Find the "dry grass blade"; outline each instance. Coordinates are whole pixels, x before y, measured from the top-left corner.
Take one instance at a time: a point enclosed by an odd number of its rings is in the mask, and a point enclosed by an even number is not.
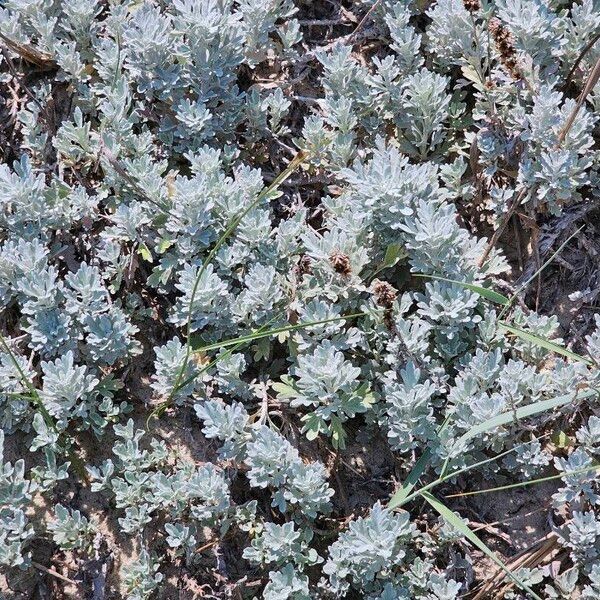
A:
[[[35,65],[44,70],[53,70],[59,67],[50,54],[43,52],[36,48],[30,45],[17,42],[0,33],[0,38],[9,49],[26,61]]]
[[[511,572],[517,571],[522,568],[532,568],[547,560],[557,548],[557,536],[553,533],[551,533],[531,547],[517,554],[506,566]],[[498,586],[506,579],[507,575],[503,568],[498,568],[486,582],[472,600],[482,600],[489,598],[501,597],[515,585],[515,581],[510,581],[503,588],[501,592],[498,591]]]

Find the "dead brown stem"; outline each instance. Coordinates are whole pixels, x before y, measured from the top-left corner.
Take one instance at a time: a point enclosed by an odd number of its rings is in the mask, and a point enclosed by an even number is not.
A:
[[[573,125],[578,113],[583,105],[587,97],[594,87],[600,78],[600,58],[599,58],[590,74],[583,90],[578,99],[576,104],[568,118],[559,135],[556,146],[558,148],[564,141]]]

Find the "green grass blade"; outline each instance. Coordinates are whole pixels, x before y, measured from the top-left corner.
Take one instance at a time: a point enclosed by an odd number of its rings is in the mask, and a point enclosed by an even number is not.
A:
[[[487,493],[491,493],[523,487],[560,479],[564,477],[586,473],[600,470],[600,465],[597,464],[576,470],[553,475],[515,483],[486,489],[447,495],[444,497],[450,498],[479,495]]]
[[[56,432],[56,426],[51,416],[48,412],[41,399],[38,392],[33,383],[26,375],[22,369],[19,363],[2,334],[0,334],[0,345],[8,356],[17,371],[22,382],[30,392],[30,399],[43,418],[47,426]]]
[[[217,362],[231,355],[239,348],[243,345],[243,341],[237,344],[232,346],[221,355],[214,358],[205,365],[197,372],[192,375],[185,380],[180,382],[177,386],[173,388],[172,394],[174,394],[185,386],[217,364]],[[146,427],[148,427],[151,420],[160,418],[170,405],[172,400],[168,398],[151,411],[146,420]],[[274,317],[266,323],[263,327],[258,330],[259,332],[267,327],[274,320],[280,316],[280,314]]]
[[[508,324],[504,322],[499,322],[499,328],[503,331],[509,333],[537,346],[544,348],[552,352],[559,354],[576,361],[582,362],[591,366],[595,363],[590,360],[569,350],[563,346],[546,339],[530,333],[521,329]]]
[[[507,575],[516,585],[529,594],[536,600],[543,600],[533,590],[517,577],[512,572],[497,555],[494,551],[489,548],[469,527],[465,520],[458,516],[444,504],[428,492],[423,492],[423,497],[441,517],[474,546],[480,550],[505,572]]]
[[[497,292],[492,289],[456,280],[435,276],[423,274],[415,274],[415,276],[425,278],[447,282],[461,286],[499,305],[506,305],[509,303],[509,299],[505,296]]]
[[[428,446],[417,461],[406,478],[401,488],[391,497],[388,507],[393,509],[405,503],[410,496],[413,489],[429,465],[432,455],[431,449]],[[447,417],[437,431],[438,436],[450,421],[450,417]],[[440,477],[441,478],[446,474],[443,472]]]
[[[513,423],[515,419],[519,420],[545,412],[572,402],[577,399],[581,399],[589,397],[597,393],[595,390],[589,389],[578,392],[574,398],[572,394],[568,394],[555,398],[536,402],[529,405],[505,412],[474,426],[459,438],[459,442],[465,442],[477,436],[492,430],[503,425]]]
[[[264,331],[259,330],[250,334],[206,345],[200,345],[192,339],[191,345],[194,352],[203,352],[225,348],[234,345],[250,343],[255,340],[278,335],[282,333],[299,330],[314,326],[336,322],[359,317],[366,316],[366,313],[355,313],[326,319],[284,326]]]
[[[355,318],[362,316],[366,316],[366,313],[356,313],[349,315],[345,315],[322,320],[307,322],[266,330],[264,329],[271,321],[257,331],[247,335],[207,345],[194,347],[194,353],[204,352],[212,350],[228,348],[228,350],[223,354],[214,358],[199,371],[187,379],[178,383],[173,389],[173,395],[180,389],[187,385],[196,378],[210,369],[220,360],[230,355],[242,346],[255,340],[273,336],[290,331],[294,331],[314,326]],[[168,399],[153,410],[147,418],[146,423],[148,424],[151,419],[160,417],[171,404],[171,399]],[[193,338],[191,344],[194,345]]]
[[[394,493],[388,504],[388,508],[392,510],[400,506],[406,502],[415,486],[429,465],[432,455],[431,451],[428,447],[415,464],[409,474],[406,478],[401,488]]]
[[[497,460],[513,452],[526,443],[515,446],[497,455],[467,466],[448,474],[444,474],[434,481],[413,492],[414,487],[422,475],[431,457],[431,452],[427,448],[411,471],[402,487],[391,498],[387,508],[395,509],[408,503],[417,497],[450,479],[484,465]],[[587,389],[579,392],[575,398],[571,395],[564,395],[550,400],[540,401],[513,411],[507,412],[485,421],[473,427],[462,436],[459,441],[465,442],[472,438],[506,424],[513,423],[515,418],[520,419],[536,415],[569,403],[577,399],[587,398],[599,392],[593,389]]]
[[[424,493],[434,488],[451,479],[485,465],[499,460],[505,456],[528,444],[530,442],[524,442],[513,447],[498,454],[468,465],[450,473],[442,475],[432,482],[407,495],[402,499],[395,498],[393,507],[390,500],[388,507],[392,509],[400,507],[410,502]]]
[[[503,425],[514,423],[515,419],[519,420],[545,412],[574,401],[573,396],[569,394],[555,398],[538,402],[513,410],[508,411],[474,426],[459,438],[459,442],[465,443],[471,439]],[[391,498],[388,506],[393,509],[406,503],[419,495],[419,491],[411,493],[426,468],[431,456],[430,449],[426,449],[409,474],[403,485]],[[424,487],[421,491],[432,488],[452,477],[497,459],[514,450],[513,449],[490,459],[486,459],[469,467],[447,475],[443,474],[440,478]],[[580,399],[592,396],[597,391],[591,389],[580,391],[575,398]]]
[[[282,172],[267,186],[257,195],[256,199],[252,202],[234,218],[213,247],[199,269],[195,279],[190,298],[189,307],[187,314],[186,335],[186,354],[183,363],[176,376],[173,387],[166,401],[167,403],[171,403],[174,395],[179,388],[192,351],[190,343],[193,305],[201,279],[207,268],[214,258],[221,247],[235,230],[247,214],[257,206],[285,181],[290,175],[308,156],[306,152],[300,151]]]

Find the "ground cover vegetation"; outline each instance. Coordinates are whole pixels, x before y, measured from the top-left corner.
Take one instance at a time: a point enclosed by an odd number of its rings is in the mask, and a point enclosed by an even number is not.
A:
[[[600,1],[591,0],[0,0],[0,597],[8,599],[228,598],[406,600],[600,598],[600,275],[598,115],[600,104]]]

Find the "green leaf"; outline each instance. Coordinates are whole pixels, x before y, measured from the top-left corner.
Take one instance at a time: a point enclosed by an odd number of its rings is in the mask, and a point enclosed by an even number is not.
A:
[[[308,428],[306,431],[306,436],[307,440],[312,441],[314,441],[319,435],[319,431],[318,429],[314,429]]]
[[[161,240],[158,246],[158,254],[162,254],[168,250],[173,244],[175,240],[168,239],[164,239],[162,240]]]
[[[387,247],[383,263],[382,268],[386,268],[394,266],[400,259],[405,257],[406,253],[402,244],[391,244]]]
[[[573,446],[573,442],[569,436],[562,430],[557,430],[559,431],[555,431],[551,437],[552,442],[555,444],[557,448],[561,449],[565,449]]]
[[[362,397],[362,406],[367,410],[371,408],[377,401],[377,399],[375,395],[371,389],[368,383],[363,383],[357,390],[357,394]]]
[[[346,445],[345,446],[346,434],[342,422],[337,416],[331,414],[330,421],[330,429],[332,440],[332,444],[335,449],[345,449]]]
[[[294,398],[298,396],[298,392],[293,386],[289,384],[284,382],[284,378],[282,376],[282,382],[277,382],[272,384],[272,388],[278,393],[278,397],[286,399],[289,398]],[[289,378],[285,378],[286,380]]]
[[[505,296],[491,289],[473,284],[471,284],[457,280],[450,279],[424,274],[415,274],[416,277],[428,278],[454,284],[459,285],[499,305],[505,305],[509,303],[509,299]]]
[[[425,491],[422,496],[446,522],[450,524],[456,531],[460,533],[474,546],[480,550],[502,569],[513,582],[523,590],[527,592],[536,600],[543,600],[533,590],[517,577],[512,572],[492,550],[468,527],[467,523],[431,494]]]
[[[461,67],[462,74],[465,78],[473,83],[476,89],[480,91],[485,91],[482,85],[481,78],[477,72],[471,65],[465,65]]]
[[[594,363],[590,360],[571,351],[562,346],[551,341],[510,325],[504,322],[499,322],[499,328],[503,331],[512,334],[530,343],[564,356],[576,361],[581,362],[593,366]]]
[[[303,431],[309,441],[316,439],[319,435],[321,433],[325,431],[326,427],[323,419],[314,413],[310,413],[302,417],[300,421],[304,422]]]
[[[143,243],[140,243],[138,251],[139,253],[145,261],[152,263],[153,262],[153,258],[151,252],[147,246]]]

